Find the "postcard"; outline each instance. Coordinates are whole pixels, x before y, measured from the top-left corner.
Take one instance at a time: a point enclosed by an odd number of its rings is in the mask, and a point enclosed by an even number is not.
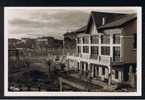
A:
[[[142,18],[141,7],[103,7],[105,6],[99,7],[94,7],[4,7],[4,23],[5,27],[4,32],[5,54],[5,63],[4,70],[5,78],[4,95],[7,96],[141,96],[142,86],[142,76],[141,78],[142,70],[142,56],[142,25]]]

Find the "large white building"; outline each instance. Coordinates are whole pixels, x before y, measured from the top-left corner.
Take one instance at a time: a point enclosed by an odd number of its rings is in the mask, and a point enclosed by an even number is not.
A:
[[[76,39],[76,51],[74,54],[70,54],[67,56],[68,62],[68,66],[69,70],[74,70],[78,73],[81,73],[81,75],[87,77],[85,76],[90,75],[93,79],[97,79],[110,83],[108,84],[115,83],[128,82],[131,78],[133,81],[133,86],[136,79],[135,75],[136,71],[136,43],[137,21],[136,23],[137,18],[135,14],[125,14],[111,13],[91,12],[86,31],[83,33],[78,35]]]

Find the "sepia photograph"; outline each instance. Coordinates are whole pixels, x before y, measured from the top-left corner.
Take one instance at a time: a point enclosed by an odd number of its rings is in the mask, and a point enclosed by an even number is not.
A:
[[[141,76],[142,70],[141,59],[141,48],[142,33],[141,28],[142,28],[141,15],[141,7],[4,7],[4,30],[5,52],[4,81],[5,79],[4,94],[6,96],[141,96],[142,86],[142,80]]]

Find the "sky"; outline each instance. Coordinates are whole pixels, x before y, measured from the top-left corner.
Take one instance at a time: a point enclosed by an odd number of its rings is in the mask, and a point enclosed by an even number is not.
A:
[[[44,7],[46,8],[38,7],[9,7],[5,8],[5,17],[6,29],[8,34],[8,38],[19,38],[17,39],[24,38],[35,38],[45,36],[50,36],[54,37],[58,39],[63,39],[63,34],[69,31],[73,31],[78,29],[87,24],[88,22],[89,16],[91,11],[107,12],[122,13],[135,13],[135,11],[134,9],[122,8],[123,9],[117,8],[108,8],[102,7],[104,8],[92,7],[79,8],[77,7]]]

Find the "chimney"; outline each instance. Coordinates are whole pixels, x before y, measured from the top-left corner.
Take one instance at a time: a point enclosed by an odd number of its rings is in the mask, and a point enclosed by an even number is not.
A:
[[[102,25],[106,24],[105,23],[105,17],[102,17]]]

